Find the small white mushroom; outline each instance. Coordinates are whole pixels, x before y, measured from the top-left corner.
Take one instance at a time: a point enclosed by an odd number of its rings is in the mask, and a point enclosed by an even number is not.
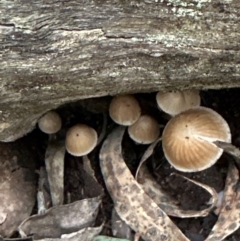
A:
[[[176,115],[181,112],[194,107],[200,106],[200,98],[199,91],[197,90],[185,90],[183,91],[174,91],[164,92],[160,91],[157,93],[156,100],[158,105],[161,110],[168,114],[172,116]]]
[[[97,137],[97,132],[92,128],[84,124],[77,124],[69,129],[67,132],[66,137],[66,149],[71,155],[76,156],[83,156],[88,154],[94,149],[97,144],[98,136]]]
[[[133,141],[134,140],[136,143],[145,144],[150,144],[155,141],[158,137],[160,133],[159,126],[158,122],[152,117],[147,115],[142,115],[134,124],[128,127],[128,131],[129,135]]]
[[[110,104],[109,110],[109,114],[113,121],[120,125],[127,126],[129,126],[135,123],[139,118],[141,114],[141,109],[139,104],[135,97],[132,95],[125,94],[127,95],[123,95],[115,96],[112,100]]]
[[[202,107],[196,107],[183,112],[170,119],[163,132],[162,141],[163,150],[166,158],[172,166],[178,170],[186,172],[194,172],[204,170],[215,164],[224,151],[213,143],[216,141],[221,141],[229,143],[231,142],[231,135],[229,127],[226,121],[216,112],[208,108]]]
[[[62,123],[61,118],[58,113],[57,113],[54,111],[49,111],[41,117],[38,121],[38,126],[41,131],[47,134],[53,134],[57,132],[61,129]]]

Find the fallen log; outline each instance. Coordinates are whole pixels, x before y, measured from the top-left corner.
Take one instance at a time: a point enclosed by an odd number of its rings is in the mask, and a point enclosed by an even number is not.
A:
[[[75,100],[124,93],[152,92],[158,90],[196,88],[200,89],[234,87],[240,86],[240,5],[239,0],[133,0],[129,1],[121,0],[63,0],[59,1],[1,0],[0,9],[0,141],[12,141],[24,135],[33,129],[38,118],[46,111]]]

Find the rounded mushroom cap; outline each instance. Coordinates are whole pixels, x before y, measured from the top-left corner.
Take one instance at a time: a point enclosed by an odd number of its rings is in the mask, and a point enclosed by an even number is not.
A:
[[[97,132],[92,128],[86,125],[82,124],[77,124],[69,129],[66,134],[66,141],[65,146],[66,144],[66,149],[71,155],[76,156],[82,156],[86,155],[92,151],[95,147],[97,145],[97,141],[98,137],[97,136]]]
[[[200,98],[199,91],[197,90],[186,90],[182,91],[175,91],[167,92],[165,93],[160,91],[158,92],[156,97],[157,103],[160,109],[165,112],[172,116],[173,116],[181,112],[191,108],[200,106]]]
[[[159,126],[158,122],[152,117],[147,115],[142,115],[134,124],[128,127],[128,132],[130,137],[136,142],[142,144],[149,144],[155,141],[158,137],[160,133]]]
[[[229,127],[226,121],[217,113],[209,108],[201,107],[196,107],[183,112],[172,118],[167,124],[163,132],[162,141],[163,150],[166,158],[172,166],[181,171],[188,172],[194,172],[206,169],[213,165],[219,158],[224,151],[218,147],[212,142],[216,141],[231,142],[231,135]]]
[[[50,111],[48,112],[38,120],[38,126],[41,131],[48,134],[53,134],[57,132],[61,129],[62,123],[61,118],[58,113],[57,113],[54,111]]]
[[[135,123],[139,118],[141,114],[141,109],[139,104],[135,97],[132,95],[126,95],[128,94],[124,95],[115,96],[112,100],[110,104],[109,110],[109,114],[113,121],[120,125],[127,126],[129,126]]]

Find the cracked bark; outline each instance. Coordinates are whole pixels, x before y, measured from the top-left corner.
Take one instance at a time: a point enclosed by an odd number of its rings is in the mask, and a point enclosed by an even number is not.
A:
[[[13,141],[33,129],[38,118],[46,111],[57,107],[62,104],[80,99],[110,95],[128,92],[135,93],[171,89],[200,88],[221,88],[238,86],[240,82],[240,0],[133,0],[129,1],[121,0],[79,0],[59,1],[1,0],[0,5],[0,133],[0,141]]]

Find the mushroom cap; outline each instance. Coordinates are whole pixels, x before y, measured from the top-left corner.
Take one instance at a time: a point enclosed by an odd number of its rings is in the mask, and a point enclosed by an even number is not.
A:
[[[94,129],[84,124],[77,124],[69,129],[66,134],[66,139],[65,146],[66,144],[66,149],[71,155],[76,156],[82,156],[86,155],[92,151],[95,147],[97,143],[98,138],[97,133]]]
[[[128,132],[130,137],[136,142],[142,144],[149,144],[155,141],[158,137],[160,133],[159,126],[158,122],[152,117],[147,115],[142,115],[134,124],[128,127]]]
[[[185,90],[183,91],[177,91],[165,92],[165,93],[160,91],[158,92],[156,97],[157,103],[160,109],[165,112],[172,116],[173,116],[181,112],[191,108],[200,106],[201,99],[200,98],[199,91],[197,90]]]
[[[230,129],[226,121],[216,112],[211,109],[203,107],[196,107],[183,112],[170,119],[165,128],[162,135],[162,145],[165,156],[169,163],[178,170],[186,172],[194,172],[206,169],[213,165],[219,159],[223,152],[223,150],[217,147],[213,142],[216,141],[231,142],[231,136]]]
[[[127,126],[129,126],[135,123],[139,118],[141,114],[141,110],[140,106],[138,102],[134,96],[129,94],[125,94],[127,95],[123,95],[115,96],[112,100],[110,104],[109,110],[109,114],[113,121],[120,125]]]
[[[61,129],[62,123],[61,116],[60,118],[59,114],[54,111],[49,111],[41,117],[38,121],[38,126],[41,131],[48,134],[53,134],[57,132]]]

